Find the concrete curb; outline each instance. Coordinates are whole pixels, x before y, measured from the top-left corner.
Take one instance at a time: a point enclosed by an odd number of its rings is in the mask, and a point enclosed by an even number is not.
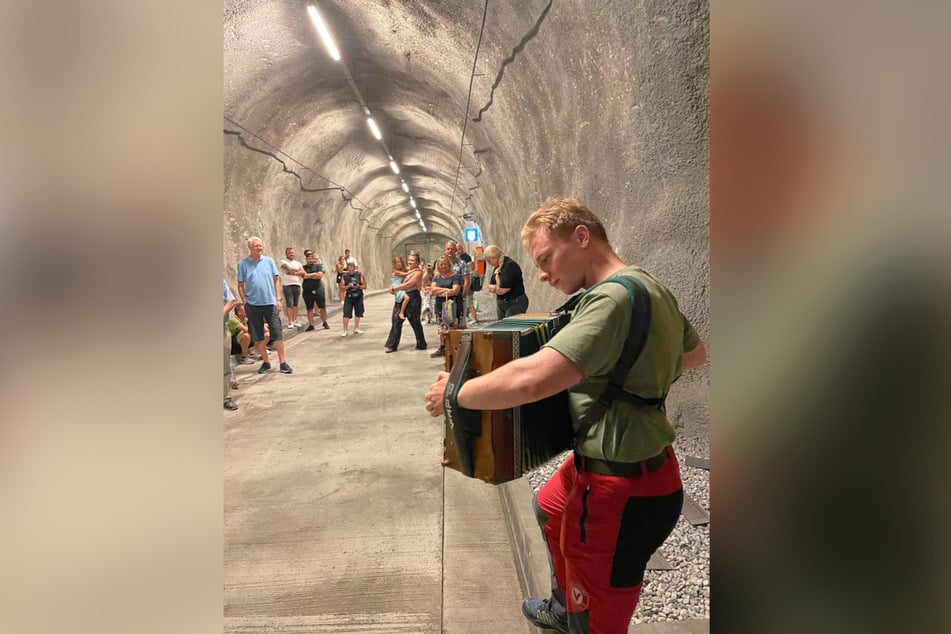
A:
[[[513,547],[519,583],[525,597],[547,596],[550,591],[550,579],[547,549],[538,526],[531,504],[533,493],[528,482],[524,477],[497,486],[498,493]]]
[[[498,486],[497,488],[512,547],[520,587],[524,597],[547,597],[550,593],[550,571],[547,549],[532,508],[533,493],[527,479],[523,477]],[[709,619],[690,620],[630,625],[629,634],[708,634],[710,630]],[[544,634],[551,631],[537,629],[529,625],[529,631]]]
[[[517,575],[523,598],[549,596],[551,586],[547,548],[533,512],[531,501],[533,493],[526,478],[520,478],[497,486],[504,520],[507,526],[515,561]],[[535,628],[526,620],[527,631],[541,634],[549,631]]]

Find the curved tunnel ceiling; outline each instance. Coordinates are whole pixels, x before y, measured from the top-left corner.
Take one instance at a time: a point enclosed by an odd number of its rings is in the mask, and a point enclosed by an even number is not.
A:
[[[525,217],[549,196],[577,196],[604,219],[618,254],[678,276],[688,274],[707,248],[707,146],[708,10],[705,1],[545,0],[488,3],[475,0],[320,0],[315,2],[359,91],[383,134],[383,140],[402,172],[394,176],[382,144],[374,138],[342,65],[330,58],[301,0],[226,0],[224,8],[224,274],[232,281],[248,235],[263,237],[269,255],[280,257],[284,245],[317,248],[327,261],[351,247],[371,280],[383,281],[391,253],[408,241],[420,239],[420,226],[399,178],[405,179],[430,236],[462,238],[465,213],[477,218],[486,240],[529,264],[517,238]],[[684,279],[683,286],[705,307],[706,271],[696,280]],[[533,296],[555,299],[553,291],[528,281]]]

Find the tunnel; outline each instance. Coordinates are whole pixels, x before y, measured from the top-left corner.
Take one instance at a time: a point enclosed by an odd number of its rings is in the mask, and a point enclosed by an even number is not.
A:
[[[237,262],[247,254],[246,239],[253,235],[263,238],[266,254],[280,258],[286,246],[315,249],[327,263],[351,248],[372,289],[385,285],[391,256],[416,248],[431,263],[449,239],[462,241],[465,226],[476,224],[484,245],[495,244],[523,266],[532,310],[550,310],[564,303],[563,295],[539,281],[518,236],[525,219],[549,197],[576,197],[602,219],[612,245],[623,261],[644,267],[669,287],[704,341],[709,341],[708,102],[709,58],[709,7],[705,1],[527,0],[517,2],[349,0],[309,3],[303,0],[226,0],[224,7],[224,188],[223,263],[225,278],[234,286]],[[685,382],[683,404],[674,414],[675,424],[706,426],[705,378]],[[313,4],[341,59],[331,57],[309,8]],[[378,141],[367,121],[371,116],[381,135]]]
[[[566,296],[544,283],[519,238],[525,219],[551,197],[576,197],[603,220],[611,246],[623,262],[642,266],[668,287],[710,350],[708,142],[709,16],[706,1],[542,0],[499,2],[471,0],[316,0],[226,0],[224,7],[223,202],[223,264],[225,280],[234,288],[238,261],[247,255],[246,239],[261,237],[267,255],[280,260],[286,247],[315,250],[330,265],[348,248],[358,260],[371,294],[388,286],[391,257],[416,250],[433,263],[448,240],[462,242],[474,254],[465,229],[477,228],[480,245],[495,244],[522,266],[531,311],[551,311],[565,302]],[[708,372],[705,368],[683,375],[669,395],[667,410],[684,454],[708,455]],[[328,363],[346,361],[341,343],[327,341],[321,349]],[[680,567],[702,577],[709,575],[700,559]],[[439,362],[414,358],[404,367],[430,367],[437,373]],[[353,358],[364,375],[384,363]],[[239,619],[245,609],[235,603],[225,613]],[[653,619],[685,618],[682,613],[654,614]],[[251,386],[241,394],[255,408]],[[699,580],[684,582],[699,593]],[[694,616],[708,616],[701,604]],[[373,346],[383,355],[382,338]]]
[[[540,0],[514,2],[349,0],[226,0],[224,7],[224,183],[223,264],[225,279],[235,285],[237,262],[247,254],[246,239],[253,235],[263,239],[266,254],[280,258],[286,246],[315,249],[327,263],[351,248],[372,289],[385,286],[391,256],[417,249],[431,263],[449,239],[463,241],[466,226],[478,226],[483,245],[495,244],[523,266],[532,310],[553,310],[565,297],[541,282],[518,236],[525,219],[549,197],[576,197],[603,220],[612,245],[623,261],[644,267],[669,287],[704,341],[709,341],[708,121],[709,17],[707,2]],[[706,419],[704,377],[688,383],[676,425]],[[334,59],[312,13],[323,23],[340,60]]]
[[[224,7],[224,183],[223,266],[226,280],[235,285],[237,262],[247,254],[246,239],[254,234],[264,241],[265,253],[280,259],[286,246],[315,249],[327,263],[351,248],[372,289],[385,286],[391,256],[417,249],[431,263],[449,239],[463,241],[465,226],[476,224],[483,244],[495,244],[522,265],[532,310],[550,310],[564,303],[564,295],[540,282],[519,237],[524,220],[549,197],[576,197],[603,220],[612,245],[623,261],[644,267],[670,288],[703,340],[709,342],[708,101],[709,59],[709,7],[705,1],[527,0],[518,2],[347,0],[226,0]],[[682,402],[672,422],[699,433],[706,429],[706,377],[684,380]],[[313,5],[341,59],[332,58],[309,7]],[[367,119],[372,118],[382,138],[376,139]]]

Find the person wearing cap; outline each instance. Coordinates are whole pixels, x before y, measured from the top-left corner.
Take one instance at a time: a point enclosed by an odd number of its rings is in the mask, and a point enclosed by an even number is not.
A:
[[[529,299],[525,293],[521,268],[516,261],[505,255],[497,245],[489,245],[484,252],[486,261],[495,268],[490,277],[490,283],[487,290],[496,297],[498,319],[526,312],[529,304]]]

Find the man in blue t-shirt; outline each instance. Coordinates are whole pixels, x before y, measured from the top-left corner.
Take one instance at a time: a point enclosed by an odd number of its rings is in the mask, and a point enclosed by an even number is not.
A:
[[[286,362],[280,315],[282,291],[277,267],[273,259],[263,255],[263,243],[260,238],[253,236],[247,240],[249,256],[240,261],[237,269],[238,289],[241,300],[245,304],[252,341],[263,362],[257,373],[262,374],[270,371],[271,367],[268,358],[268,351],[264,343],[264,322],[268,323],[270,331],[270,339],[278,353],[281,373],[291,374],[292,369]]]

